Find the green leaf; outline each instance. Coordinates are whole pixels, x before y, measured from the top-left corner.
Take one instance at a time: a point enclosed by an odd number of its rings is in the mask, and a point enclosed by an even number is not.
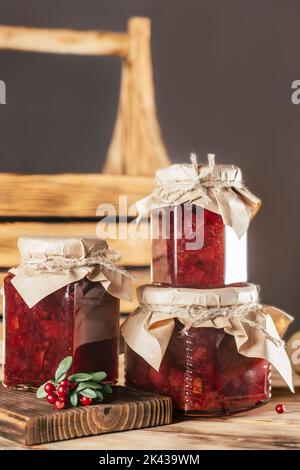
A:
[[[47,382],[43,384],[37,389],[36,393],[36,397],[39,399],[45,398],[47,396],[47,392],[44,390],[44,386],[49,382]]]
[[[102,384],[103,392],[109,394],[113,393],[113,391],[112,387],[108,384]]]
[[[57,384],[66,378],[67,374],[65,373],[57,377],[56,378],[56,384]]]
[[[91,380],[92,378],[91,374],[83,373],[77,373],[68,377],[68,378],[70,381],[81,382]]]
[[[102,385],[99,384],[95,382],[91,381],[83,381],[85,382],[81,382],[76,389],[78,393],[79,392],[85,388],[98,389],[102,389]]]
[[[104,395],[99,391],[97,389],[96,394],[97,394],[97,398],[100,402],[101,401],[104,399]]]
[[[82,395],[93,399],[96,398],[97,398],[97,393],[96,391],[89,388],[87,388],[79,392]]]
[[[78,396],[77,391],[73,391],[70,395],[70,402],[73,407],[76,407],[78,404]]]
[[[100,382],[104,380],[107,376],[108,375],[104,372],[97,372],[89,374],[91,375],[91,379],[96,382]]]
[[[66,373],[68,372],[72,365],[73,360],[72,356],[68,356],[62,360],[57,369],[55,375],[55,381],[57,382],[62,380],[66,377]]]

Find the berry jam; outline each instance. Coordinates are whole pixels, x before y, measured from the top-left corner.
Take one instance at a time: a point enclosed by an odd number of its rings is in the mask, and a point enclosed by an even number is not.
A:
[[[116,383],[118,379],[118,347],[119,325],[119,300],[107,293],[99,283],[94,283],[85,279],[70,284],[50,294],[30,309],[11,283],[13,275],[9,273],[4,282],[5,306],[5,348],[4,385],[15,388],[35,388],[54,377],[57,366],[64,357],[72,355],[74,359],[73,367],[70,373],[85,371],[105,370],[107,374],[107,382]]]
[[[170,396],[173,402],[174,409],[187,415],[214,416],[236,413],[250,409],[268,402],[270,398],[270,366],[268,361],[254,358],[248,358],[238,353],[234,338],[222,330],[211,328],[190,328],[187,332],[182,333],[183,325],[177,320],[166,352],[158,372],[153,368],[140,356],[127,346],[126,353],[126,385],[143,390],[161,393]]]
[[[184,287],[213,288],[246,281],[246,244],[238,239],[231,228],[225,226],[220,215],[192,204],[184,204],[152,211],[152,282]],[[231,234],[230,241],[226,243],[226,234]]]

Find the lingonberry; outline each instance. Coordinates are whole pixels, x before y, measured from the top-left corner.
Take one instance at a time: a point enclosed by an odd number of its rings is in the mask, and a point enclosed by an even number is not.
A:
[[[59,399],[55,401],[55,407],[59,410],[63,409],[63,407],[64,409],[66,405],[66,401],[61,399]]]
[[[92,401],[92,398],[84,396],[83,395],[80,399],[80,401],[83,406],[87,406],[91,405]]]
[[[45,384],[44,388],[45,392],[50,393],[54,392],[55,390],[55,385],[50,382],[49,382]]]
[[[48,402],[48,403],[53,404],[55,403],[57,399],[57,395],[51,392],[49,393],[48,393],[46,398]]]
[[[286,410],[286,408],[284,404],[277,404],[275,408],[276,412],[279,414],[283,414]]]
[[[63,379],[65,380],[60,381],[59,385],[64,386],[70,388],[70,381],[67,379]]]
[[[60,398],[66,398],[68,395],[69,390],[68,387],[67,387],[63,385],[59,385],[56,389],[56,391]]]

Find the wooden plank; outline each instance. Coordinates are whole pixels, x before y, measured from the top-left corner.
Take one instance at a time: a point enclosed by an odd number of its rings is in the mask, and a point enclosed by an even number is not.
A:
[[[162,450],[178,450],[233,449],[288,450],[300,448],[300,437],[299,433],[300,419],[300,377],[296,376],[295,384],[297,388],[296,394],[291,394],[281,380],[280,389],[274,389],[272,401],[268,405],[241,414],[223,418],[181,419],[178,415],[173,423],[167,426],[128,431],[120,436],[120,434],[110,434],[47,444],[34,447],[32,449],[65,450],[69,449],[92,450],[136,449],[143,450],[153,449]],[[25,448],[9,440],[0,437],[0,450]],[[287,407],[287,412],[279,416],[274,409],[277,403],[284,403]],[[120,377],[123,377],[124,357],[120,356]]]
[[[150,18],[130,18],[128,24],[129,46],[128,56],[129,60],[124,60],[122,64],[121,86],[118,113],[113,136],[103,171],[109,174],[153,175],[158,168],[170,165],[170,159],[162,138],[157,116],[155,99],[150,40],[151,32]]]
[[[79,437],[148,427],[169,424],[172,419],[172,411],[171,400],[163,396],[119,386],[115,388],[114,396],[108,402],[87,407],[81,407],[71,408],[59,411],[45,400],[38,400],[33,393],[9,390],[0,385],[0,435],[22,444],[31,445],[64,440]]]
[[[133,296],[132,301],[121,300],[120,305],[120,312],[123,314],[127,314],[132,312],[136,308],[138,304],[136,296],[136,288],[142,284],[146,284],[150,282],[150,268],[142,268],[144,269],[133,270],[129,270],[131,274],[136,277],[133,281]],[[7,273],[5,272],[0,272],[0,317],[2,314],[2,292],[1,292],[3,285],[3,280]]]
[[[19,263],[19,255],[17,245],[18,238],[24,236],[86,236],[93,236],[91,237],[101,236],[101,231],[97,226],[97,222],[74,222],[58,223],[36,222],[2,222],[0,225],[0,268],[9,268]],[[117,239],[107,238],[110,248],[117,250],[121,256],[121,264],[124,266],[148,266],[151,260],[151,243],[149,239],[141,239],[135,240],[128,237],[127,239]],[[119,233],[126,233],[126,223],[122,222],[116,226],[116,236],[119,237]],[[145,224],[141,224],[141,229],[146,225],[146,221]]]
[[[292,395],[285,391],[276,391],[270,404],[260,408],[238,415],[217,419],[213,418],[207,419],[182,419],[178,416],[173,423],[165,426],[128,431],[122,434],[104,434],[100,436],[93,436],[83,439],[76,439],[39,445],[30,449],[68,450],[95,450],[99,451],[116,450],[128,450],[132,449],[143,450],[153,449],[158,450],[233,450],[295,450],[300,448],[299,424],[300,426],[299,395]],[[0,450],[27,448],[7,439],[0,438]],[[276,403],[286,403],[288,412],[279,416],[274,410]]]
[[[64,29],[53,29],[16,26],[0,26],[0,49],[26,51],[35,52],[65,54],[104,55],[126,57],[128,53],[128,43],[129,41],[128,34],[123,33],[92,31],[84,31]]]
[[[97,208],[102,203],[113,205],[118,215],[119,211],[119,195],[127,197],[129,207],[138,200],[151,192],[154,186],[154,177],[146,177],[122,175],[92,174],[73,174],[39,175],[4,173],[0,173],[0,217],[73,217],[95,217]],[[136,211],[132,209],[131,215],[136,215]]]

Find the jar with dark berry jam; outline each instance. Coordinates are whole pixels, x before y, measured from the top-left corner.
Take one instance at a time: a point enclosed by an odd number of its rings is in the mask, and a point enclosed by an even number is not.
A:
[[[119,296],[121,290],[123,272],[118,269],[114,272],[114,264],[109,260],[106,240],[82,238],[65,238],[53,239],[52,238],[23,238],[18,241],[21,257],[21,264],[7,275],[4,281],[4,369],[3,384],[8,387],[22,389],[34,389],[54,376],[57,366],[64,357],[73,355],[73,365],[72,372],[103,370],[107,373],[107,382],[116,383],[118,379],[119,309]],[[111,282],[107,289],[109,278]]]
[[[187,415],[206,416],[216,416],[241,412],[267,403],[271,398],[270,361],[276,365],[279,355],[285,362],[286,354],[283,346],[274,346],[276,353],[272,362],[272,347],[265,342],[271,342],[271,334],[261,332],[265,319],[258,302],[258,293],[256,285],[246,284],[242,287],[231,287],[208,290],[154,286],[142,286],[138,289],[139,307],[128,319],[122,327],[122,331],[126,344],[126,385],[147,391],[157,392],[172,397],[174,409]],[[276,335],[275,341],[279,340],[274,323],[270,328],[271,317],[265,327]]]
[[[209,154],[209,164],[199,166],[195,161],[190,165],[176,165],[157,171],[157,186],[150,196],[136,203],[141,216],[150,210],[151,214],[152,258],[152,282],[182,287],[212,288],[247,282],[247,229],[250,221],[258,209],[261,202],[243,186],[240,169],[232,165],[215,165],[213,156]]]

